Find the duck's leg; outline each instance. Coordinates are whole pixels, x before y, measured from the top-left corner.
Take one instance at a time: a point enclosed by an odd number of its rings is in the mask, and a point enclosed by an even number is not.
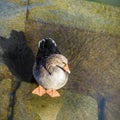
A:
[[[38,94],[36,95],[41,96],[45,94],[46,92],[46,91],[43,87],[39,85],[39,86],[32,91],[32,94]]]
[[[49,90],[46,90],[46,92],[49,96],[54,97],[60,97],[61,96],[60,93],[55,90],[51,89],[47,89]]]

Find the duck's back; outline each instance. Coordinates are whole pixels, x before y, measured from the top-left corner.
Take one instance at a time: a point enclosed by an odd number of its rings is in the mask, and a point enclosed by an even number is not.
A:
[[[44,38],[46,39],[41,39],[43,40],[39,41],[38,46],[38,50],[36,58],[36,63],[38,66],[40,62],[44,60],[42,59],[45,59],[49,56],[53,54],[61,54],[57,47],[57,46],[54,40],[50,38]]]
[[[50,38],[47,38],[40,40],[38,44],[38,51],[37,53],[35,62],[33,68],[33,75],[37,82],[40,84],[41,80],[40,79],[42,76],[44,79],[45,75],[48,75],[49,74],[45,68],[46,68],[45,63],[46,65],[46,61],[49,56],[53,54],[61,54],[58,49],[56,44],[54,40]],[[45,73],[47,74],[42,74],[43,72],[41,74],[41,70],[42,71],[47,72]]]

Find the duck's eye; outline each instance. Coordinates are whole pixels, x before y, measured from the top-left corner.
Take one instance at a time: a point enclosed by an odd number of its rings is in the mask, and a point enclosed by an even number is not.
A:
[[[67,64],[63,62],[64,67],[65,65]]]

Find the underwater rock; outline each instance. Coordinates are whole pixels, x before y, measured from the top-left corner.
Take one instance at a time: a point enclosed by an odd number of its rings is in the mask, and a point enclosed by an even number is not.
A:
[[[22,82],[20,87],[19,88],[16,93],[16,102],[14,110],[14,119],[21,120],[61,120],[83,120],[98,120],[98,117],[97,104],[96,100],[89,96],[86,96],[81,94],[77,94],[77,93],[64,90],[60,90],[60,94],[61,92],[62,96],[57,98],[52,98],[47,95],[40,97],[31,93],[31,92],[36,86],[37,85],[33,85]]]
[[[3,36],[7,36],[11,30],[20,30],[24,31],[27,38],[27,42],[22,32],[12,31],[9,39],[1,38],[0,42],[0,112],[0,120],[12,119],[19,120],[74,120],[72,119],[79,120],[77,119],[84,120],[119,120],[120,110],[119,105],[119,101],[120,96],[119,92],[120,88],[120,67],[119,69],[120,59],[119,55],[120,53],[120,39],[119,35],[120,27],[119,29],[120,23],[118,18],[119,14],[119,8],[96,3],[87,1],[73,1],[67,0],[67,2],[60,2],[57,0],[53,0],[49,2],[43,1],[34,0],[30,0],[29,6],[27,0],[23,0],[19,2],[15,0],[11,1],[8,0],[4,1],[0,1],[0,17],[1,15],[0,24],[0,34]],[[50,37],[54,39],[65,56],[69,58],[70,64],[71,74],[67,85],[61,91],[62,97],[53,99],[46,95],[42,97],[39,97],[30,93],[36,86],[32,83],[30,79],[32,75],[32,66],[37,49],[37,45],[38,41],[45,37]],[[29,15],[25,13],[27,13],[27,4],[29,7]],[[1,60],[3,62],[7,65],[1,64]],[[92,95],[95,99],[91,98]],[[96,31],[100,33],[92,32]]]
[[[57,119],[55,120],[98,120],[98,110],[97,101],[91,97],[90,96],[86,96],[81,94],[77,94],[76,92],[63,91],[63,94],[62,103],[58,116],[57,114]]]
[[[36,95],[34,95],[30,92],[37,86],[30,81],[31,73],[32,72],[28,72],[32,70],[31,66],[33,62],[32,62],[34,58],[33,54],[31,57],[32,52],[28,46],[27,45],[23,33],[15,31],[12,31],[10,38],[5,40],[4,42],[1,42],[1,48],[5,50],[5,55],[2,56],[4,61],[8,66],[4,65],[0,67],[1,72],[0,75],[1,79],[5,80],[8,79],[10,80],[9,89],[5,87],[9,83],[6,81],[2,81],[0,85],[1,85],[1,87],[6,92],[3,94],[7,95],[6,99],[6,104],[2,105],[1,110],[4,109],[5,115],[2,117],[6,119],[28,120],[32,119],[33,120],[40,120],[38,119],[45,120],[61,120],[59,119],[66,120],[70,120],[74,118],[76,120],[80,119],[97,120],[97,111],[97,101],[89,96],[82,95],[82,94],[67,90],[61,90],[62,97],[58,98],[50,98],[49,96],[45,95],[43,97],[39,97]],[[25,70],[25,63],[27,68]],[[1,105],[2,103],[4,101],[1,101]],[[4,45],[7,43],[7,46]]]
[[[10,0],[1,0],[0,3],[0,17],[1,15],[0,24],[0,35],[5,36],[3,37],[8,37],[11,31],[11,30],[15,30],[24,31],[25,29],[26,14],[26,10],[27,0],[18,1],[14,0],[8,1]]]
[[[116,93],[116,95],[114,95],[110,98],[108,99],[105,105],[106,109],[105,110],[105,116],[106,120],[119,120],[120,116],[120,95],[117,94],[120,93],[120,91],[115,91]]]
[[[105,4],[101,4],[97,2],[94,2],[97,0],[86,0],[88,1],[80,0],[81,1],[75,0],[60,0],[62,1],[56,0],[49,0],[49,2],[47,1],[31,0],[29,6],[30,9],[29,10],[28,21],[33,21],[37,22],[54,24],[61,25],[69,27],[77,28],[81,29],[80,28],[87,30],[99,32],[114,34],[115,35],[119,35],[120,28],[117,26],[120,26],[119,19],[118,20],[119,12],[119,7],[111,6]],[[114,3],[113,6],[116,2],[116,5],[120,6],[120,4],[118,0],[113,2]],[[107,2],[109,3],[111,1],[106,1],[107,4]],[[102,2],[101,0],[99,1]]]
[[[8,37],[11,30],[26,31],[26,22],[29,21],[38,21],[42,23],[54,23],[60,25],[64,25],[69,27],[80,28],[93,31],[110,33],[115,35],[119,35],[120,28],[117,26],[120,26],[119,20],[118,15],[119,17],[119,7],[115,6],[120,6],[119,1],[120,0],[113,1],[115,2],[112,1],[111,5],[101,4],[97,2],[94,2],[94,0],[90,1],[86,1],[82,0],[81,1],[75,0],[65,0],[67,1],[61,0],[63,1],[55,0],[48,0],[50,1],[42,0],[43,1],[35,0],[19,0],[21,1],[13,0],[10,1],[8,0],[3,1],[4,0],[0,1],[0,17],[1,15],[0,24],[0,34],[5,37],[6,36]],[[106,3],[109,2],[110,1],[106,1]],[[103,3],[105,2],[104,0]]]
[[[11,75],[11,73],[7,67],[6,65],[2,64],[0,66],[0,120],[7,120],[8,119],[9,109],[10,94],[11,90],[11,81],[13,80],[10,79]]]
[[[62,53],[68,58],[70,66],[71,72],[68,83],[65,87],[66,90],[71,90],[76,92],[77,93],[81,93],[92,96],[99,102],[97,103],[104,106],[100,107],[100,111],[99,116],[104,116],[105,112],[111,114],[114,119],[119,119],[119,117],[115,118],[113,117],[117,116],[113,114],[117,112],[114,108],[112,112],[106,107],[107,101],[115,107],[116,107],[118,115],[119,115],[119,106],[117,106],[119,103],[120,93],[119,95],[120,77],[120,67],[119,69],[120,59],[119,55],[120,53],[120,37],[118,36],[113,36],[109,34],[99,33],[92,32],[75,28],[67,27],[60,25],[29,22],[28,21],[26,34],[29,45],[32,50],[34,54],[36,54],[37,48],[35,48],[35,47],[40,39],[47,37],[49,37],[53,38],[56,42]],[[115,93],[117,97],[114,102],[116,104],[112,104],[112,99],[115,99],[114,98]],[[100,104],[102,98],[105,99],[105,104]],[[111,102],[109,102],[109,98],[111,98]],[[50,29],[53,28],[55,29]],[[110,116],[109,119],[110,120]]]
[[[10,98],[11,84],[11,79],[3,79],[1,80],[0,81],[0,119],[3,120],[7,120],[8,119],[9,109],[9,102]]]
[[[60,48],[69,59],[72,73],[70,76],[68,83],[62,91],[61,89],[62,97],[58,98],[52,99],[47,95],[40,97],[31,94],[31,91],[36,87],[29,79],[31,76],[32,65],[36,48],[35,46],[39,40],[34,38],[37,37],[42,38],[40,37],[46,36],[47,32],[46,29],[50,29],[52,25],[47,25],[45,29],[44,25],[39,28],[43,33],[34,36],[39,32],[34,29],[28,31],[27,35],[34,35],[28,41],[30,47],[32,44],[33,54],[28,45],[27,47],[26,41],[22,33],[14,31],[10,38],[7,40],[14,41],[19,41],[14,44],[8,44],[10,45],[6,51],[7,55],[5,60],[8,67],[1,63],[0,71],[1,71],[0,75],[1,83],[3,90],[4,90],[8,83],[3,80],[10,79],[10,85],[11,89],[7,88],[5,95],[8,95],[5,98],[6,104],[2,105],[1,110],[1,115],[5,110],[5,114],[3,114],[3,119],[10,118],[10,117],[19,120],[23,120],[21,116],[27,120],[31,119],[35,120],[44,119],[48,120],[48,116],[52,120],[60,120],[60,118],[64,120],[79,119],[86,119],[96,120],[98,115],[98,109],[96,100],[88,96],[92,96],[98,99],[99,103],[99,96],[104,98],[99,105],[103,105],[102,109],[101,109],[99,114],[110,120],[119,119],[119,97],[114,97],[119,95],[119,65],[118,67],[119,62],[119,58],[118,56],[120,48],[119,47],[119,37],[89,32],[76,29],[70,29],[62,27],[58,27],[54,26],[54,29],[49,36],[54,38],[58,44]],[[22,80],[15,80],[11,78],[14,78],[12,74],[13,74],[17,77],[19,76]],[[110,109],[114,107],[116,109],[112,109],[112,114]],[[25,63],[27,65],[25,70],[24,67]],[[11,45],[13,46],[12,49],[9,49]],[[2,44],[2,48],[6,47]],[[25,61],[24,65],[21,61]],[[16,50],[18,54],[14,53]],[[1,100],[1,105],[3,102]],[[6,112],[7,107],[8,111]],[[12,72],[11,74],[10,69]],[[23,51],[26,50],[26,52]],[[10,93],[10,95],[7,94]]]
[[[2,81],[4,79],[9,79],[13,77],[12,73],[11,72],[8,67],[4,64],[1,63],[0,66],[0,81]]]

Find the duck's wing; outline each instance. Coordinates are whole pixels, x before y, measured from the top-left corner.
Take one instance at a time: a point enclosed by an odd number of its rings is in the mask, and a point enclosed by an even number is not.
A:
[[[50,38],[47,38],[40,40],[38,44],[38,50],[36,58],[36,62],[38,65],[41,60],[46,58],[52,54],[61,54],[57,47],[57,46],[54,40]]]

